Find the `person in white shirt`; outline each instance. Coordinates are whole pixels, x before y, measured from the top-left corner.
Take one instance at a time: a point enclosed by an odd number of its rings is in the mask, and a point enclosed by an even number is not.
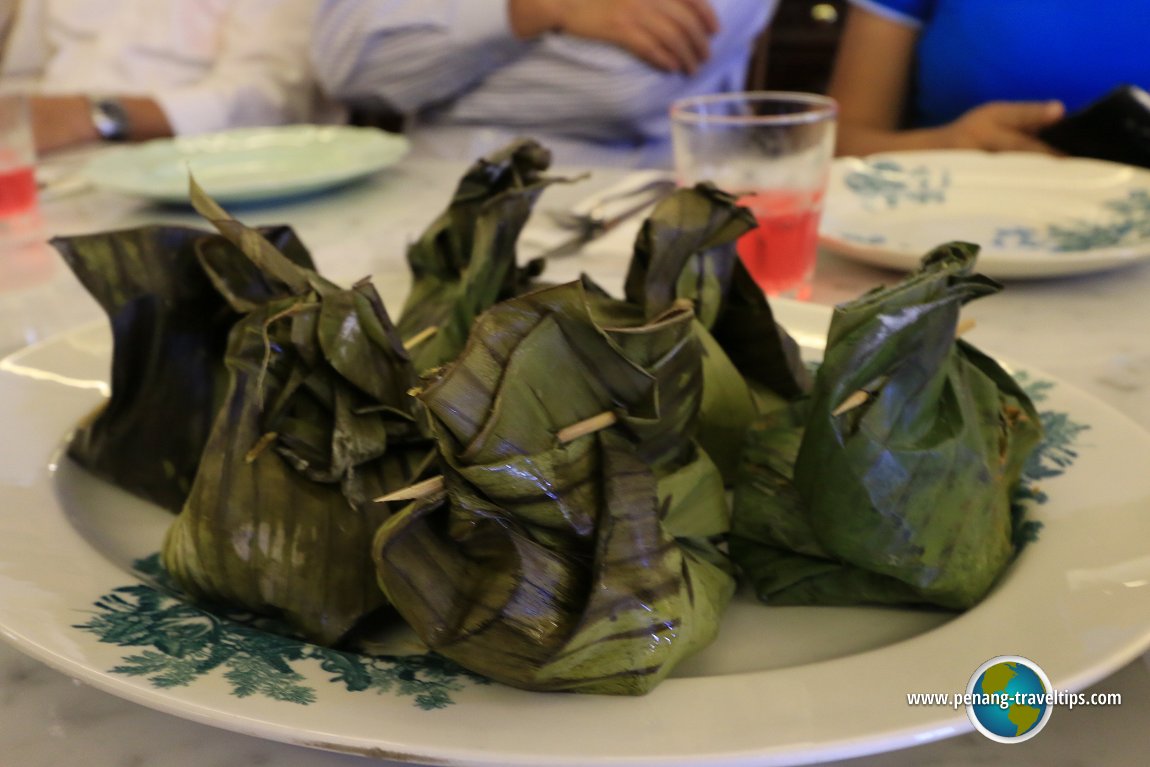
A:
[[[478,157],[522,134],[543,140],[560,163],[666,166],[670,163],[668,107],[675,98],[742,89],[753,46],[774,12],[778,0],[323,0],[314,32],[311,56],[320,84],[330,95],[362,111],[384,111],[404,116],[417,153],[460,159]]]
[[[40,153],[99,140],[140,140],[162,136],[201,133],[228,128],[308,121],[315,107],[315,90],[308,63],[308,39],[318,0],[0,0],[0,90],[29,92],[34,134]]]

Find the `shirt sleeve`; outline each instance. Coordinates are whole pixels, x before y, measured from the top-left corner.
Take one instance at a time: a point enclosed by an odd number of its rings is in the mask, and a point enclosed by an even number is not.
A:
[[[381,100],[400,113],[412,113],[430,104],[446,101],[468,90],[485,77],[529,49],[533,44],[517,39],[511,31],[506,0],[323,0],[315,27],[311,59],[321,86],[329,95],[342,101]]]
[[[481,87],[461,96],[444,115],[454,123],[497,124],[528,130],[536,129],[601,142],[645,142],[666,139],[669,134],[668,108],[675,99],[701,94],[740,90],[745,86],[746,72],[755,41],[776,8],[775,0],[710,0],[721,27],[711,43],[711,58],[692,76],[657,70],[616,45],[559,34],[546,36],[535,51],[487,78]]]
[[[2,57],[4,52],[4,45],[9,27],[13,20],[15,15],[15,4],[16,0],[0,0],[0,57]]]
[[[307,58],[309,32],[315,13],[317,0],[234,0],[222,26],[218,57],[208,74],[191,84],[158,89],[153,95],[177,135],[200,133],[235,127],[282,124],[309,120],[314,102],[314,82],[310,75]]]
[[[929,18],[932,14],[935,0],[850,0],[851,4],[859,8],[902,25],[917,28],[921,27]]]

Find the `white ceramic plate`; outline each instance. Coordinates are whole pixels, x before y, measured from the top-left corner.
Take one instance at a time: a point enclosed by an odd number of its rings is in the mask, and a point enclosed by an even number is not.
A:
[[[1039,409],[1064,413],[1087,430],[1063,423],[1055,432],[1075,439],[1050,451],[1042,488],[1050,499],[1032,512],[1045,526],[982,605],[957,617],[923,611],[868,608],[768,608],[740,597],[727,614],[719,640],[645,698],[530,693],[477,682],[421,659],[373,662],[271,637],[196,610],[143,584],[131,563],[158,550],[169,516],[90,477],[60,455],[67,432],[103,398],[110,349],[105,330],[88,327],[0,361],[0,414],[6,433],[0,444],[0,635],[42,661],[94,686],[154,708],[231,730],[318,748],[431,764],[542,767],[799,764],[895,749],[967,732],[971,727],[961,709],[907,706],[908,692],[963,692],[970,675],[986,660],[1004,654],[1024,655],[1042,666],[1057,689],[1081,689],[1135,658],[1150,642],[1150,478],[1144,467],[1150,436],[1116,412],[1066,385],[1053,385]],[[825,335],[827,309],[779,302],[777,313],[801,342],[817,349]]]
[[[923,255],[934,246],[954,239],[980,244],[979,272],[1000,279],[1040,278],[1106,270],[1150,258],[1150,172],[1130,166],[1085,159],[1057,158],[1033,153],[987,153],[972,151],[893,152],[864,158],[840,158],[834,162],[820,232],[821,244],[837,253],[873,265],[903,270],[915,269]]]
[[[201,186],[221,204],[247,203],[301,195],[333,187],[370,175],[397,162],[409,151],[407,138],[376,129],[341,126],[292,125],[280,127],[239,129],[204,135],[155,140],[98,155],[86,165],[84,176],[97,186],[162,202],[187,203],[189,170]]]

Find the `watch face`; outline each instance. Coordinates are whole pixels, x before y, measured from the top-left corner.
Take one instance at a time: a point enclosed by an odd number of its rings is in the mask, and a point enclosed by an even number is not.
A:
[[[98,133],[104,140],[113,141],[125,141],[129,135],[129,123],[126,110],[120,102],[114,99],[102,99],[94,102],[93,101],[91,113],[93,123]]]

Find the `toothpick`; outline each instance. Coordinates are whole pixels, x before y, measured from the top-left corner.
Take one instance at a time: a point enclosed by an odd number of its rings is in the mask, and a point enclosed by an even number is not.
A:
[[[614,412],[606,411],[562,429],[556,435],[560,444],[567,444],[579,438],[609,427],[617,423],[618,418]],[[386,502],[419,500],[443,492],[445,487],[443,476],[436,476],[377,498],[374,502]]]
[[[273,431],[266,433],[259,438],[255,444],[245,455],[244,460],[246,464],[250,464],[254,462],[265,449],[278,437],[278,433]]]
[[[872,396],[872,392],[863,389],[859,389],[851,394],[831,412],[832,417],[837,417],[866,403],[868,399]],[[957,339],[974,328],[977,322],[972,318],[965,318],[958,323],[955,333],[955,338]]]
[[[444,491],[444,480],[442,476],[436,476],[407,487],[374,499],[375,502],[386,502],[412,500],[421,499]]]
[[[566,444],[582,437],[612,426],[618,421],[617,417],[613,411],[607,411],[562,429],[556,435],[560,443]]]
[[[409,351],[434,336],[439,330],[438,326],[429,326],[403,342],[404,348]]]
[[[851,394],[831,412],[832,417],[837,417],[864,404],[871,396],[869,392],[860,389]]]

